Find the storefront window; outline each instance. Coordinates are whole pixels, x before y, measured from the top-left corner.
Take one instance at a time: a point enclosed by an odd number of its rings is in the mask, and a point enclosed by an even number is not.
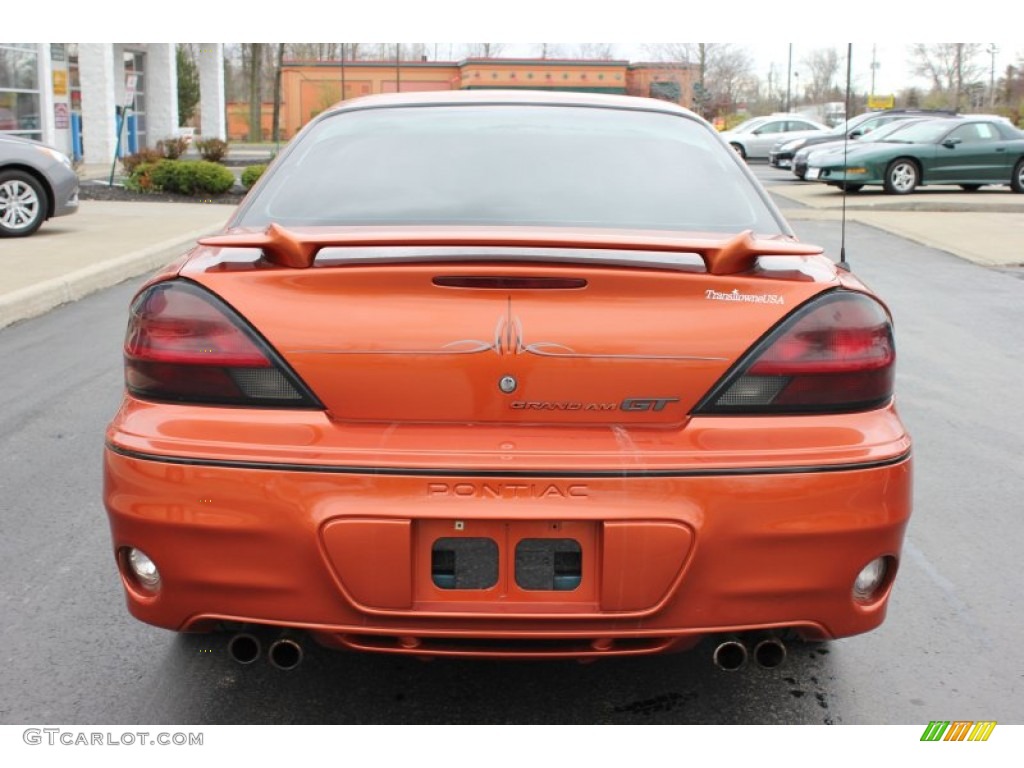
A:
[[[81,89],[78,47],[78,43],[73,43],[66,46],[67,54],[69,85],[71,108],[74,112],[81,113]]]
[[[0,132],[23,135],[33,138],[39,138],[41,131],[41,118],[38,49],[34,43],[0,43]]]

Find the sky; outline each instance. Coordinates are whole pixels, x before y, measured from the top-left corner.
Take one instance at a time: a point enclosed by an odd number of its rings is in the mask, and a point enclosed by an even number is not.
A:
[[[867,91],[871,83],[871,64],[873,56],[878,65],[875,70],[875,94],[893,94],[913,84],[927,89],[929,81],[914,76],[910,58],[910,49],[913,43],[905,40],[898,43],[884,42],[875,43],[869,42],[854,43],[852,50],[853,65],[851,74],[855,89]],[[769,72],[773,66],[777,83],[784,87],[790,51],[788,40],[744,42],[731,41],[748,51],[754,62],[754,74],[766,82]],[[842,61],[840,76],[841,82],[845,82],[845,59],[848,43],[813,40],[792,43],[792,66],[794,91],[800,82],[807,83],[808,69],[804,62],[807,56],[817,49],[836,48]],[[1024,56],[1024,43],[995,43],[998,49],[995,61],[997,79],[1004,73],[1007,64],[1015,63]],[[616,42],[615,53],[618,57],[635,61],[646,60],[645,45],[641,43]],[[536,44],[510,44],[504,50],[502,55],[536,56]],[[991,58],[986,55],[984,59],[988,73]],[[570,49],[573,43],[554,44]],[[446,55],[446,48],[442,46],[438,55]]]
[[[731,0],[727,3],[648,0],[642,4],[593,0],[520,0],[506,4],[464,0],[378,0],[374,3],[336,3],[325,6],[320,0],[290,0],[282,4],[228,3],[166,4],[159,13],[122,0],[89,0],[89,14],[83,14],[81,0],[48,0],[45,15],[20,2],[4,14],[4,36],[27,40],[97,42],[136,40],[140,42],[198,41],[229,42],[322,42],[330,39],[361,42],[488,41],[506,42],[515,55],[529,55],[541,39],[580,42],[615,42],[622,58],[642,60],[644,43],[699,39],[733,43],[747,47],[755,61],[755,74],[765,80],[772,64],[780,77],[785,76],[789,43],[793,44],[793,72],[800,72],[804,57],[815,48],[834,47],[845,53],[847,43],[819,41],[822,25],[858,42],[853,42],[853,75],[859,89],[870,85],[872,45],[877,48],[876,93],[890,93],[914,82],[906,50],[911,43],[945,40],[951,30],[966,40],[991,40],[1006,36],[1006,25],[999,26],[1000,14],[959,14],[954,27],[943,13],[922,14],[911,4],[898,4],[890,0],[858,0],[854,7],[824,16],[816,0]],[[996,77],[1024,57],[1024,41],[997,42]]]

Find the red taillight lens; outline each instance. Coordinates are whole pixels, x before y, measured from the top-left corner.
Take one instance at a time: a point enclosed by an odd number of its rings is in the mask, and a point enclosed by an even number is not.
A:
[[[703,413],[791,413],[855,411],[881,406],[892,397],[895,368],[895,353],[891,322],[883,307],[866,295],[848,292],[838,292],[825,295],[800,309],[753,349],[720,384],[697,410]]]
[[[317,407],[315,401],[302,384],[265,342],[229,307],[210,293],[190,283],[171,281],[154,285],[142,292],[132,304],[124,350],[125,356],[126,385],[130,393],[141,398],[185,402],[273,406]]]

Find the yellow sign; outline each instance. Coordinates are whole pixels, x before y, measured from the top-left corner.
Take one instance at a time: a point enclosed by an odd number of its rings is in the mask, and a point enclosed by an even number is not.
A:
[[[895,97],[892,95],[887,95],[883,96],[879,95],[872,95],[868,97],[867,104],[868,109],[878,110],[885,109],[890,109],[894,107],[895,103]]]
[[[68,92],[68,76],[66,70],[56,69],[52,71],[53,91],[53,95],[58,96],[65,96]]]

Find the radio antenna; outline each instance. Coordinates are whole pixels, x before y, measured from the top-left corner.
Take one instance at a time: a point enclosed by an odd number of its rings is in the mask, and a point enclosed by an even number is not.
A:
[[[851,83],[852,61],[852,43],[848,43],[847,53],[846,94],[845,106],[846,122],[844,123],[843,164],[844,169],[848,169],[847,154],[849,135],[848,122],[851,115]],[[839,268],[848,272],[850,268],[846,258],[846,205],[849,183],[848,179],[842,183],[842,215],[840,255]]]

